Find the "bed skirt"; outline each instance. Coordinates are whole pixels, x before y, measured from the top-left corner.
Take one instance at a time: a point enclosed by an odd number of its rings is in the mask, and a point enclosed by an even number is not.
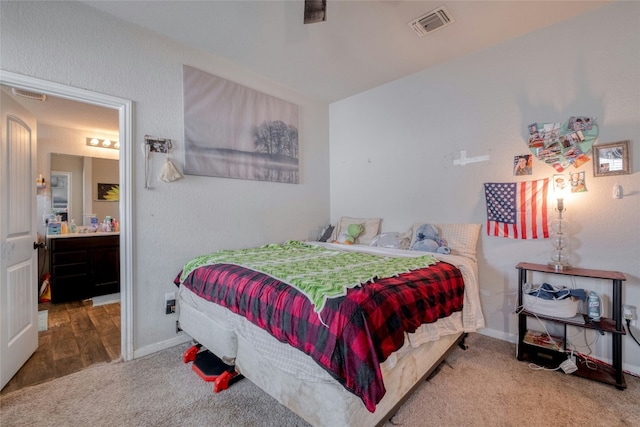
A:
[[[295,377],[280,371],[268,362],[258,356],[251,343],[239,337],[238,357],[236,361],[238,370],[260,388],[312,425],[331,427],[339,426],[360,427],[368,427],[383,424],[392,417],[416,386],[436,368],[460,339],[460,335],[450,335],[433,342],[424,344],[405,355],[392,370],[382,372],[387,392],[372,413],[367,410],[360,398],[349,392],[342,386],[327,375],[328,382],[313,382],[301,381]]]
[[[392,369],[387,362],[381,365],[386,392],[373,413],[368,411],[360,398],[348,391],[336,381],[310,357],[287,344],[282,343],[243,317],[234,314],[222,307],[200,300],[185,289],[179,289],[180,327],[195,340],[220,357],[226,363],[235,364],[238,371],[264,391],[305,420],[314,426],[358,426],[367,427],[384,424],[397,410],[415,387],[434,370],[463,337],[463,333],[451,334],[413,348],[407,343],[397,352]],[[274,350],[280,360],[294,360],[297,362],[286,365],[299,366],[298,372],[284,370],[273,359]],[[300,373],[308,376],[300,379]]]

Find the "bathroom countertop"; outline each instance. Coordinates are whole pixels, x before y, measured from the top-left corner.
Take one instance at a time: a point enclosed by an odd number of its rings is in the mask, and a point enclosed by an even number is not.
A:
[[[66,238],[85,237],[96,237],[100,236],[119,235],[120,233],[119,231],[111,232],[105,232],[99,231],[97,232],[89,232],[83,233],[79,232],[75,233],[59,234],[47,234],[48,239]]]

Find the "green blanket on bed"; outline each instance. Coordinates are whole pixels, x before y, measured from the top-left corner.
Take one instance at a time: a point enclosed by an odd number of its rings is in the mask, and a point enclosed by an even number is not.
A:
[[[194,270],[205,265],[222,264],[233,264],[261,272],[271,276],[294,287],[304,294],[314,305],[316,313],[321,311],[327,299],[345,295],[347,290],[378,278],[391,277],[437,263],[437,259],[431,255],[408,258],[376,255],[358,252],[332,250],[298,241],[288,241],[281,245],[271,244],[256,248],[233,250],[222,250],[213,254],[196,257],[186,264],[180,278],[181,283]]]

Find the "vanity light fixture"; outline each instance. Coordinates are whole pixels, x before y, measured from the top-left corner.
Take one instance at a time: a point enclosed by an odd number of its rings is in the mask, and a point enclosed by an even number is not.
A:
[[[120,147],[120,143],[117,141],[112,141],[109,139],[102,139],[86,137],[86,146],[105,148],[114,149],[118,150]]]

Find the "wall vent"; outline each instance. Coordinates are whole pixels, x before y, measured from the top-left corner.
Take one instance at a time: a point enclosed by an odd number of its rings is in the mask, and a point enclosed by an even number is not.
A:
[[[446,26],[456,21],[455,20],[445,6],[441,6],[408,23],[408,24],[416,33],[420,38],[430,33]]]
[[[25,90],[22,89],[12,88],[12,93],[16,96],[38,101],[45,101],[48,97],[44,94],[42,94]]]

